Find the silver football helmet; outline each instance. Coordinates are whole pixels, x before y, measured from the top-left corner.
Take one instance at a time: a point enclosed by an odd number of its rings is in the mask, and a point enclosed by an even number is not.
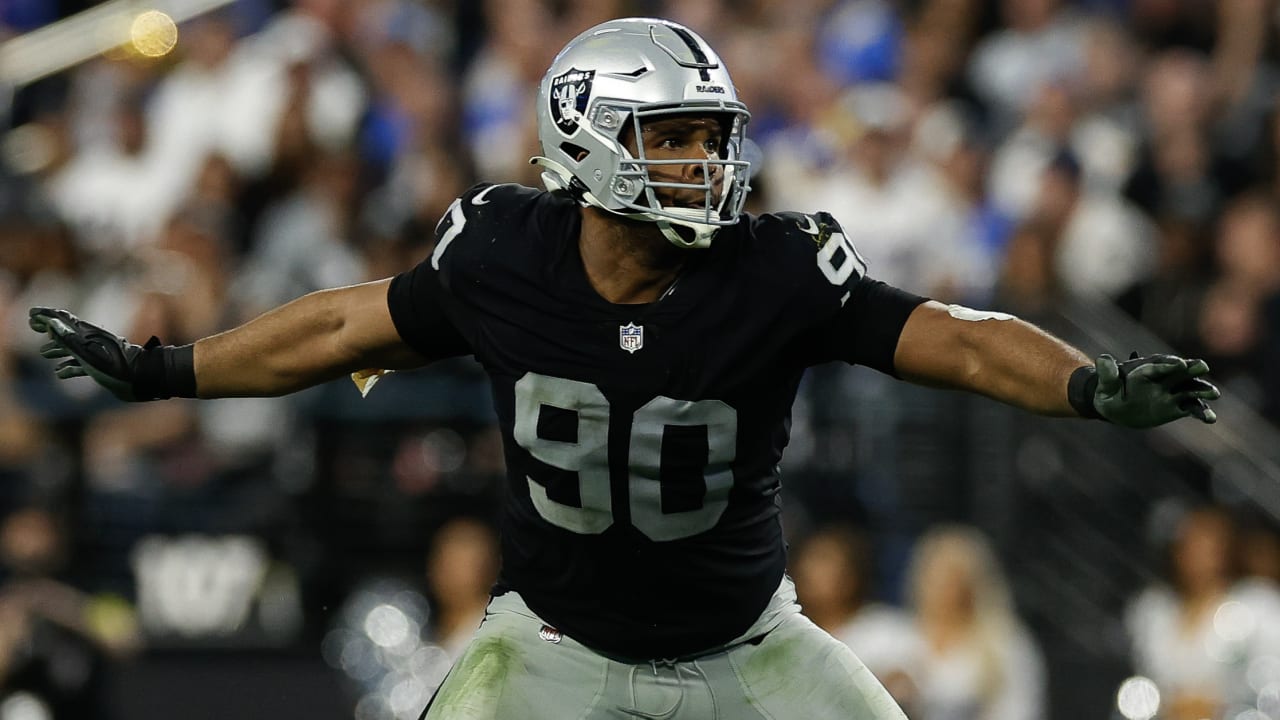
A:
[[[538,133],[543,155],[530,160],[544,168],[542,179],[548,190],[566,190],[581,202],[632,219],[656,222],[666,238],[680,247],[707,247],[719,228],[736,223],[749,189],[750,162],[740,159],[748,113],[719,57],[703,39],[679,24],[660,19],[632,18],[607,21],[578,35],[558,54],[540,84],[537,107]],[[725,138],[717,156],[704,159],[657,160],[645,158],[640,125],[658,117],[689,114],[721,116]],[[695,182],[664,182],[649,177],[652,166],[692,165],[703,164]],[[654,188],[700,191],[705,200],[701,208],[662,205]],[[628,125],[632,128],[638,152],[634,157],[620,139]]]

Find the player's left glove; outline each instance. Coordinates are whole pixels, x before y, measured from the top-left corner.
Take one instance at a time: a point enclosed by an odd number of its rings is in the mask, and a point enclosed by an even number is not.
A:
[[[1069,400],[1082,417],[1102,418],[1116,424],[1134,428],[1149,428],[1191,415],[1205,423],[1216,423],[1216,413],[1207,403],[1220,397],[1219,390],[1202,377],[1210,371],[1207,363],[1198,359],[1190,360],[1171,355],[1159,354],[1139,357],[1135,352],[1127,361],[1117,361],[1108,353],[1098,356],[1094,367],[1085,366],[1076,370],[1071,377],[1068,388]]]

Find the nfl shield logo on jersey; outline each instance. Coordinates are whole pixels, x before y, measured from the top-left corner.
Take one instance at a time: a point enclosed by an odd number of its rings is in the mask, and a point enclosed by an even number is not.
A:
[[[642,348],[644,343],[643,326],[638,326],[633,323],[629,323],[619,328],[619,339],[621,348],[631,353],[633,353]]]

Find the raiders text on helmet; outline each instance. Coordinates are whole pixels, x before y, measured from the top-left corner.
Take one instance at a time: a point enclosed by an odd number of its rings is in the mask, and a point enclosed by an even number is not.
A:
[[[579,35],[561,51],[542,80],[538,98],[538,133],[543,155],[532,160],[544,167],[543,180],[549,189],[564,189],[575,195],[579,201],[629,218],[656,222],[668,240],[682,247],[707,247],[718,228],[736,223],[747,193],[750,164],[739,157],[749,115],[720,59],[705,41],[683,26],[661,19],[631,18],[606,22]],[[703,159],[647,160],[639,134],[642,123],[671,115],[721,115],[725,138],[717,157]],[[651,166],[700,164],[704,166],[694,182],[658,182],[649,176]],[[666,188],[704,193],[703,208],[663,206],[653,189]],[[633,156],[620,139],[629,125],[637,139],[637,156]]]

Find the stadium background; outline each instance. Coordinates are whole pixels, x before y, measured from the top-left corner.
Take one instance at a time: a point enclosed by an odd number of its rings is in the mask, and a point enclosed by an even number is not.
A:
[[[965,523],[989,538],[1047,668],[1045,718],[1151,717],[1152,708],[1116,692],[1135,670],[1124,610],[1141,589],[1168,576],[1167,548],[1184,510],[1207,501],[1226,507],[1250,541],[1240,565],[1257,577],[1280,575],[1280,435],[1280,176],[1275,3],[1264,0],[1189,1],[767,0],[564,0],[89,3],[0,1],[0,76],[8,100],[0,170],[0,718],[416,717],[473,614],[492,570],[490,525],[500,498],[501,454],[482,374],[466,360],[387,378],[364,400],[346,380],[285,399],[120,405],[86,382],[56,383],[24,321],[28,305],[58,305],[131,337],[190,342],[313,289],[387,276],[426,256],[434,223],[456,195],[477,180],[535,183],[532,94],[553,53],[579,31],[609,17],[650,13],[687,23],[719,48],[754,115],[749,131],[760,166],[750,209],[831,210],[882,279],[943,299],[1018,313],[1092,351],[1173,350],[1208,358],[1225,393],[1216,427],[1185,423],[1143,434],[1075,421],[1046,421],[975,398],[903,386],[854,368],[816,368],[803,386],[785,470],[786,529],[794,542],[831,523],[855,524],[870,539],[874,596],[903,605],[913,543],[939,523]],[[1254,704],[1219,710],[1234,720],[1280,720],[1280,684],[1253,667]],[[90,21],[52,24],[92,8]]]

